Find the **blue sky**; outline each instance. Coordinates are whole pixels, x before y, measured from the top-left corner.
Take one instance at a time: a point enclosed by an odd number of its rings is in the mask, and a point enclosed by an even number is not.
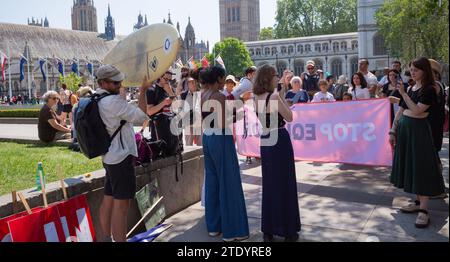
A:
[[[163,1],[147,0],[93,0],[97,10],[99,31],[104,33],[104,20],[107,15],[107,10],[108,2],[111,6],[111,12],[116,24],[116,34],[122,35],[126,35],[132,32],[133,25],[137,22],[137,17],[140,12],[148,15],[149,23],[158,23],[168,16],[169,9],[172,15],[172,19],[176,25],[179,20],[183,36],[188,20],[188,16],[191,16],[191,21],[194,27],[196,34],[198,40],[209,40],[211,45],[220,40],[219,0],[167,0]],[[41,18],[48,17],[50,23],[50,27],[57,28],[71,29],[71,7],[73,4],[73,0],[1,0],[0,15],[0,22],[26,24],[27,18],[32,16]],[[261,27],[273,26],[275,22],[276,0],[261,0]]]

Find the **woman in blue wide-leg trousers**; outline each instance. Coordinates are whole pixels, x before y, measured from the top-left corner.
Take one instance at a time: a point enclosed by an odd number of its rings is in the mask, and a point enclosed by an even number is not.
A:
[[[212,134],[211,130],[206,130],[203,136],[203,142],[205,169],[205,202],[206,220],[207,228],[210,233],[223,233],[223,239],[243,239],[249,236],[249,228],[246,207],[237,155],[232,135],[226,135]]]

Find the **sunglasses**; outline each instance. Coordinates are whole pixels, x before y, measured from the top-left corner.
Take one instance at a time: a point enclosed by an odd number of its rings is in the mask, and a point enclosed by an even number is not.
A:
[[[116,87],[117,86],[121,85],[122,81],[112,81],[108,80],[105,82],[109,83],[113,83]]]
[[[314,70],[314,68],[307,68],[308,71]]]

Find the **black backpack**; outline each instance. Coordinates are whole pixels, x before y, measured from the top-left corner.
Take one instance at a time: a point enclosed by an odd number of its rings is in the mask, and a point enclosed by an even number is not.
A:
[[[172,134],[171,129],[171,125],[176,124],[178,129],[179,122],[171,121],[177,117],[172,114],[168,115],[168,114],[161,113],[152,118],[156,133],[157,140],[164,142],[161,149],[162,153],[162,157],[170,157],[182,153],[184,149],[182,139],[182,134],[178,135]]]
[[[127,121],[121,121],[121,124],[112,137],[111,137],[107,131],[104,123],[100,116],[98,104],[100,100],[111,95],[111,94],[106,93],[104,94],[95,94],[88,98],[82,98],[79,102],[78,106],[74,113],[74,123],[78,141],[81,150],[85,156],[91,159],[104,155],[108,152],[112,141],[119,133]]]

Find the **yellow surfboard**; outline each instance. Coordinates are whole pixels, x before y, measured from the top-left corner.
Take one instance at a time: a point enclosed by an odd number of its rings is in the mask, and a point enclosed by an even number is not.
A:
[[[179,34],[175,27],[169,24],[162,23],[147,26],[131,34],[123,40],[118,43],[104,58],[104,64],[111,64],[115,66],[127,76],[123,84],[128,87],[137,87],[141,85],[143,78],[147,75],[152,82],[162,76],[172,65],[177,57],[180,45]]]

